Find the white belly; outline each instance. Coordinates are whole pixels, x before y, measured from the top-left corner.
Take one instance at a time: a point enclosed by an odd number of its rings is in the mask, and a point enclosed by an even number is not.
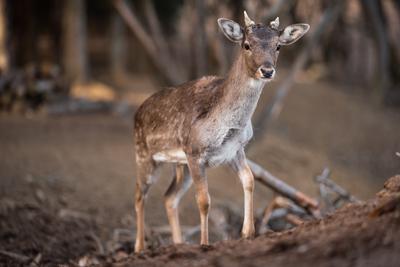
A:
[[[215,153],[206,153],[202,159],[203,162],[207,162],[211,166],[217,166],[223,163],[228,162],[234,158],[240,148],[240,146],[236,143],[228,143],[219,148]],[[187,158],[185,152],[182,150],[169,150],[155,153],[152,157],[154,161],[159,162],[172,163],[187,164]]]
[[[154,161],[159,162],[165,162],[176,163],[187,164],[187,159],[186,155],[184,151],[179,149],[175,149],[173,150],[169,150],[155,153],[152,157]]]
[[[212,149],[206,152],[201,156],[201,160],[205,163],[210,166],[217,166],[230,161],[234,158],[239,150],[252,138],[253,131],[250,123],[247,126],[231,139],[227,141],[219,146]],[[187,159],[186,154],[183,150],[179,149],[170,150],[162,151],[155,153],[152,157],[154,161],[159,162],[165,162],[174,163],[187,164]]]

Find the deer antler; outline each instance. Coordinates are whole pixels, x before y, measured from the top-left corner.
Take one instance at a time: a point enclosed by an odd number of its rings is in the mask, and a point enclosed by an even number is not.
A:
[[[270,22],[270,26],[273,30],[274,29],[278,30],[279,26],[279,18],[278,16],[275,20]]]
[[[255,22],[251,20],[247,14],[247,13],[245,10],[244,13],[245,26],[248,27],[255,24]]]

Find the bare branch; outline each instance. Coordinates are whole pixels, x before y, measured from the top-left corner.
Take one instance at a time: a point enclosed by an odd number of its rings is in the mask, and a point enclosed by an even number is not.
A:
[[[254,162],[248,159],[248,163],[251,170],[256,180],[280,194],[290,199],[300,206],[304,208],[314,216],[319,218],[319,205],[317,201],[294,188],[273,175]]]
[[[138,39],[142,44],[143,46],[147,51],[149,55],[155,55],[155,54],[157,50],[155,45],[153,41],[146,31],[145,31],[143,26],[139,21],[134,13],[128,6],[125,2],[124,0],[113,0],[114,6],[127,24],[130,29],[134,32]]]
[[[263,217],[262,217],[258,231],[258,234],[262,234],[267,232],[268,228],[267,225],[271,217],[273,211],[276,207],[276,201],[277,197],[275,197],[265,208],[263,212]]]
[[[149,22],[158,41],[158,46],[149,34],[145,31],[143,26],[137,18],[137,17],[133,11],[126,3],[124,0],[113,0],[114,6],[122,17],[130,29],[135,35],[151,59],[154,64],[160,72],[164,75],[167,80],[173,84],[177,84],[183,81],[185,79],[178,70],[173,62],[169,57],[169,53],[167,51],[163,51],[158,47],[163,47],[165,44],[165,40],[163,40],[161,35],[156,34],[161,32],[161,30],[155,16],[154,12],[151,5],[147,4],[146,13],[148,16]],[[163,50],[167,50],[164,47]]]
[[[361,202],[357,198],[352,195],[346,190],[344,189],[340,186],[336,184],[333,180],[329,179],[330,170],[327,168],[325,168],[322,173],[321,175],[316,176],[315,180],[321,185],[323,185],[339,195],[341,199],[344,199],[353,202]]]

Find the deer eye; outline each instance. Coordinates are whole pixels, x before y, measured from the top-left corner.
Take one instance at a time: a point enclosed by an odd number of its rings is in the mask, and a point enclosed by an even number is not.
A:
[[[244,47],[246,50],[250,50],[250,46],[248,42],[246,42],[244,43]]]
[[[281,47],[279,44],[276,49],[276,51],[279,51]]]

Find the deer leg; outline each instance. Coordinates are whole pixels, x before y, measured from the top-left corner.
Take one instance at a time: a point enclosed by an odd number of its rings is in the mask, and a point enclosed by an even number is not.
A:
[[[135,200],[136,222],[136,233],[135,252],[141,252],[145,247],[145,240],[144,242],[145,234],[144,209],[145,199],[147,195],[149,189],[152,183],[153,173],[154,175],[155,167],[154,162],[149,162],[138,164],[138,169],[137,174],[135,194]]]
[[[198,159],[194,157],[187,154],[189,170],[195,185],[196,193],[196,199],[198,206],[200,214],[201,226],[201,245],[209,245],[208,236],[208,215],[210,204],[210,197],[208,192],[208,188],[207,179],[205,175],[205,166],[201,165]]]
[[[243,187],[244,193],[244,220],[242,230],[242,236],[245,238],[249,238],[254,237],[255,231],[254,225],[253,202],[254,178],[252,173],[246,161],[245,153],[242,148],[236,156],[230,163],[231,168],[237,173],[241,181]]]
[[[186,165],[178,164],[176,167],[176,175],[171,184],[167,190],[165,194],[165,205],[169,222],[171,227],[173,241],[175,244],[183,242],[179,221],[178,208],[181,197],[185,194],[192,184],[192,180],[190,176]]]

